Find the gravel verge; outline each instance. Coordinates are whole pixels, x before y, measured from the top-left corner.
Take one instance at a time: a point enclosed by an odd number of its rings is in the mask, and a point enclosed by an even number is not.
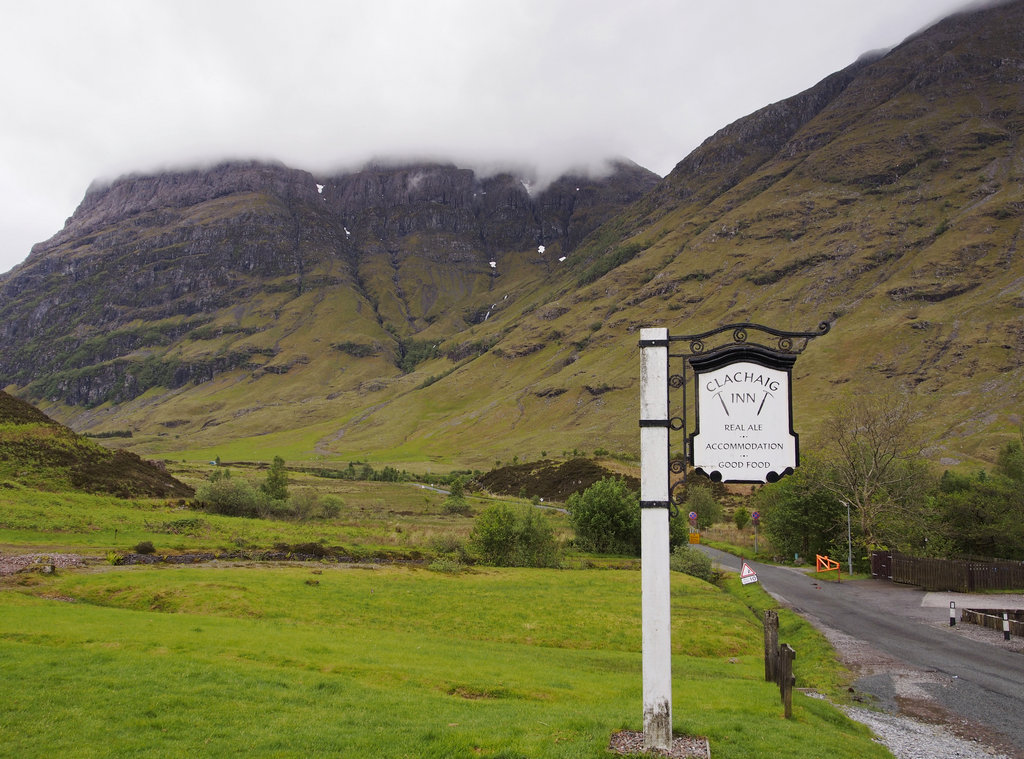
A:
[[[873,711],[856,707],[844,707],[843,711],[851,718],[868,726],[876,736],[876,740],[886,746],[897,759],[979,759],[983,757],[994,759],[1012,759],[1008,756],[977,741],[957,737],[942,725],[926,724],[903,716]]]

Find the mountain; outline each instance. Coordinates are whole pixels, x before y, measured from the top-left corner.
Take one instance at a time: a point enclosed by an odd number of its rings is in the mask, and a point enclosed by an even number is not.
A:
[[[143,460],[135,454],[124,450],[111,450],[74,432],[53,420],[31,405],[0,390],[0,490],[25,486],[46,491],[80,490],[84,492],[109,494],[124,497],[163,497],[184,498],[193,496],[193,490],[165,472],[160,466]]]
[[[513,173],[484,176],[450,165],[369,166],[358,172],[321,177],[279,166],[246,163],[128,178],[91,190],[64,228],[0,281],[0,382],[81,430],[131,429],[131,447],[153,454],[303,460],[371,457],[380,461],[490,466],[495,459],[535,458],[576,448],[636,452],[638,328],[661,325],[680,335],[747,320],[802,332],[828,320],[832,328],[801,356],[794,373],[796,428],[813,447],[828,413],[845,394],[884,387],[912,388],[928,421],[931,457],[945,465],[988,462],[1017,425],[1024,378],[1024,270],[1017,251],[1024,226],[1024,3],[1020,0],[947,18],[884,54],[868,55],[804,92],[764,108],[712,135],[662,180],[635,165],[619,161],[606,177],[565,177],[540,190]]]

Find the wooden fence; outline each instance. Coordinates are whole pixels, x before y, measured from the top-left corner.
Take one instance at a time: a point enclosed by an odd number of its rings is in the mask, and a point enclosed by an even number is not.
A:
[[[784,716],[787,720],[792,718],[792,694],[795,683],[795,678],[793,674],[793,662],[796,657],[796,651],[788,644],[778,644],[778,631],[779,623],[777,610],[764,610],[765,681],[776,683],[780,689],[780,695],[784,709]]]
[[[954,560],[913,557],[891,552],[871,552],[872,576],[904,584],[917,585],[928,591],[946,591],[969,592],[988,590],[1003,590],[1024,589],[1024,562],[1008,561]]]
[[[986,627],[995,630],[1004,631],[1003,617],[1004,611],[1008,616],[1008,625],[1010,634],[1015,636],[1024,637],[1024,611],[1016,609],[962,609],[961,614],[961,621]]]

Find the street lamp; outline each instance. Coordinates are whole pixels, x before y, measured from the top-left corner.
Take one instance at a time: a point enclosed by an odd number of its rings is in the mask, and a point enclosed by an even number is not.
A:
[[[853,573],[852,566],[852,538],[851,515],[850,503],[844,500],[842,502],[846,507],[847,511],[848,533],[848,570],[851,577]]]

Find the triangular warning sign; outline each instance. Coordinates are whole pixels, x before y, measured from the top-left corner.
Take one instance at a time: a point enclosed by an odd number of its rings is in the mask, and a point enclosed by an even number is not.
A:
[[[756,576],[755,572],[745,561],[742,565],[741,573],[740,574],[741,578],[744,578],[752,576]]]

